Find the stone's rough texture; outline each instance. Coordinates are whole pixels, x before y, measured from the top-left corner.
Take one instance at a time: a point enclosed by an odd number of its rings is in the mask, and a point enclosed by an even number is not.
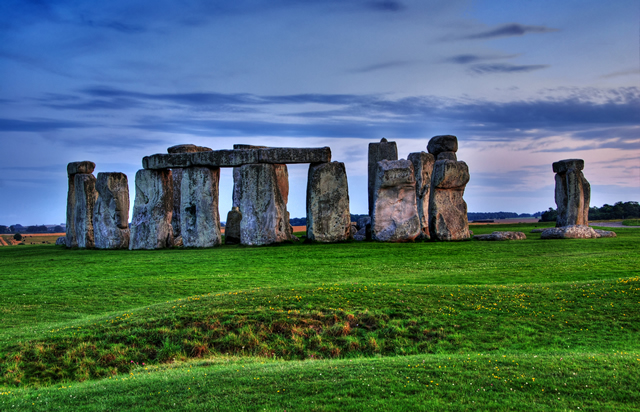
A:
[[[562,174],[566,173],[570,170],[580,170],[580,171],[584,169],[584,160],[580,159],[566,159],[557,162],[553,162],[552,166],[554,173],[558,173]]]
[[[156,169],[181,168],[201,166],[208,167],[235,167],[250,164],[320,163],[331,162],[331,151],[329,147],[320,148],[275,148],[253,149],[221,150],[190,153],[160,154],[144,157],[142,162],[144,169]]]
[[[353,236],[353,240],[360,241],[362,241],[366,240],[366,229],[364,226],[363,228],[359,229],[355,235]]]
[[[233,167],[233,179],[234,183],[233,192],[233,201],[232,206],[234,207],[238,206],[239,202],[239,194],[241,191],[241,185],[239,167]],[[266,146],[261,146],[242,144],[234,144],[234,150],[259,149],[264,149],[269,147]],[[288,195],[288,188],[287,190],[287,197]],[[239,232],[239,226],[238,229]]]
[[[261,149],[268,148],[268,146],[262,146],[243,144],[234,144],[233,147],[234,150],[254,149]]]
[[[569,225],[569,226],[550,228],[544,230],[541,235],[541,239],[585,239],[596,238],[600,237],[596,231],[590,227],[582,225]]]
[[[397,160],[398,158],[396,142],[389,142],[384,138],[378,143],[369,143],[368,152],[368,213],[371,217],[373,210],[373,203],[374,189],[377,167],[378,162],[382,160]]]
[[[431,186],[431,180],[433,168],[435,160],[433,155],[425,152],[409,153],[408,160],[412,162],[416,184],[416,201],[418,214],[420,221],[421,233],[418,238],[425,239],[429,239],[430,235],[428,226],[429,214],[429,202]]]
[[[588,215],[590,199],[590,186],[588,182],[581,171],[584,166],[584,162],[579,159],[569,159],[553,163],[553,170],[558,172],[555,176],[555,200],[557,207],[558,214],[557,216],[556,227],[576,225],[588,225]]]
[[[351,222],[350,224],[350,228],[349,239],[353,239],[355,235],[356,235],[358,231],[356,222]]]
[[[212,151],[212,149],[207,147],[199,146],[192,144],[183,144],[181,145],[176,145],[168,148],[167,151],[169,154],[182,153],[192,153],[208,151]]]
[[[465,186],[470,178],[467,163],[448,160],[439,160],[435,162],[432,176],[431,191],[429,203],[429,228],[432,239],[448,241],[469,239],[470,235],[467,217],[467,206],[463,198]]]
[[[601,230],[599,229],[594,229],[596,233],[597,233],[599,237],[617,237],[616,233],[612,231]]]
[[[139,170],[136,174],[135,182],[136,190],[131,227],[130,249],[158,249],[173,246],[173,233],[171,222],[173,207],[173,189],[172,172],[168,170]]]
[[[421,228],[416,203],[416,182],[412,163],[408,160],[383,160],[379,162],[375,177],[373,207],[371,226],[371,235],[373,240],[389,242],[403,242],[415,240],[421,234]]]
[[[240,179],[242,183],[239,195],[239,208],[242,213],[242,218],[240,228],[240,235],[241,243],[247,245],[262,245],[291,240],[291,227],[288,220],[288,214],[278,184],[275,167],[273,164],[251,164],[239,167]]]
[[[359,218],[357,224],[357,228],[358,230],[365,229],[367,225],[371,223],[371,218],[368,216],[364,216]]]
[[[182,235],[174,238],[173,246],[176,247],[182,247],[184,246],[183,241]]]
[[[480,240],[495,241],[518,240],[525,240],[526,236],[523,232],[503,231],[496,231],[490,234],[478,235],[473,236],[474,239]]]
[[[455,152],[442,152],[437,155],[437,159],[435,160],[452,160],[457,161],[457,156]]]
[[[81,248],[94,248],[94,239],[93,216],[94,208],[98,195],[95,188],[96,178],[91,174],[77,174],[74,176],[75,196],[74,227],[77,246]]]
[[[128,181],[127,176],[123,173],[114,172],[112,173],[99,173],[97,178],[96,187],[98,195],[97,201],[94,209],[93,220],[95,247],[101,249],[125,249],[129,247],[130,233],[128,225],[129,219],[129,209],[130,203]]]
[[[61,236],[56,239],[55,245],[62,245],[66,246],[66,236]]]
[[[457,137],[452,135],[440,135],[432,137],[428,143],[427,148],[428,152],[432,154],[436,157],[443,152],[457,152],[458,148],[458,144]]]
[[[180,211],[181,234],[184,247],[211,247],[221,244],[221,231],[218,207],[220,168],[194,167],[183,169],[182,176]]]
[[[289,184],[288,169],[286,164],[275,164],[274,167],[276,175],[277,185],[279,189],[284,203],[286,204],[288,203],[289,189]]]
[[[307,221],[307,237],[308,241],[327,242],[338,242],[348,240],[351,236],[351,228],[347,177],[344,163],[338,162],[314,164],[309,166],[306,203]]]
[[[240,228],[242,217],[239,207],[235,206],[237,207],[232,207],[232,210],[228,212],[225,228],[225,244],[239,244],[241,240],[240,237]]]
[[[69,177],[70,177],[76,174],[92,174],[95,169],[95,163],[90,161],[82,161],[78,162],[74,162],[68,163],[67,168],[67,172]]]

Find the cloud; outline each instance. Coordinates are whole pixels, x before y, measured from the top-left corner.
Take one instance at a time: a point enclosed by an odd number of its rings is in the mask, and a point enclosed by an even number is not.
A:
[[[25,120],[21,120],[0,118],[0,132],[42,132],[57,131],[63,129],[80,128],[96,126],[91,124],[71,121],[45,119]]]
[[[640,75],[640,69],[631,69],[629,70],[619,71],[600,76],[600,78],[611,78],[624,76],[635,75]]]
[[[373,8],[371,9],[387,12],[395,12],[400,11],[405,9],[407,7],[399,1],[389,0],[381,0],[379,1],[371,1],[367,3],[368,7]]]
[[[460,37],[458,39],[487,39],[504,37],[521,36],[530,33],[546,33],[560,31],[557,29],[551,28],[544,26],[537,26],[523,25],[516,23],[512,23],[499,26],[493,29]]]
[[[544,69],[549,67],[549,65],[523,65],[501,64],[498,63],[494,64],[478,64],[470,66],[469,71],[475,74],[482,74],[505,73],[520,73],[527,72]]]
[[[81,24],[85,26],[97,28],[105,28],[117,31],[122,33],[129,34],[133,34],[142,33],[147,31],[144,27],[140,25],[130,24],[124,22],[112,20],[97,20],[89,18],[83,15],[80,19]]]
[[[393,61],[382,63],[375,64],[363,67],[349,71],[351,73],[356,74],[360,74],[372,72],[382,70],[391,69],[405,66],[410,65],[416,63],[413,61],[406,61],[400,60],[398,61]]]
[[[459,54],[445,59],[445,62],[459,64],[463,64],[476,63],[482,61],[501,59],[508,59],[513,58],[519,55],[488,55],[466,54]]]

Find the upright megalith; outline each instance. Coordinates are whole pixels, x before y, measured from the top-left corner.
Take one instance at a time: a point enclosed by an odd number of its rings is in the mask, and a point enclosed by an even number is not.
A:
[[[408,154],[408,159],[413,163],[414,173],[416,184],[416,198],[417,210],[420,221],[421,233],[419,238],[426,239],[430,239],[430,234],[428,225],[429,219],[429,202],[431,187],[431,178],[435,160],[433,154],[422,152]]]
[[[180,220],[181,214],[181,208],[180,203],[181,197],[182,175],[183,168],[176,167],[172,169],[173,183],[173,203],[172,226],[175,239],[181,235],[181,224]],[[183,144],[177,145],[168,148],[167,151],[170,154],[195,153],[208,151],[212,151],[211,148],[190,144]]]
[[[464,190],[470,178],[468,167],[466,162],[450,160],[439,160],[435,162],[431,182],[431,190],[429,204],[429,228],[432,239],[445,241],[470,239],[467,215],[467,205],[463,198]]]
[[[93,227],[94,231],[95,247],[99,249],[127,249],[129,246],[130,236],[130,232],[128,224],[129,220],[129,209],[130,203],[128,181],[127,177],[124,173],[114,172],[109,173],[98,173],[96,188],[98,195],[93,215]]]
[[[368,210],[369,216],[372,216],[374,204],[374,188],[378,163],[380,160],[397,160],[398,158],[396,142],[388,142],[386,138],[382,138],[379,143],[369,143],[368,152]]]
[[[291,240],[292,234],[285,203],[279,183],[275,164],[258,163],[245,165],[239,168],[239,178],[242,183],[238,193],[238,207],[242,214],[242,218],[240,226],[240,235],[241,243],[247,245],[262,245]]]
[[[171,222],[173,210],[173,183],[171,170],[142,170],[136,172],[135,183],[136,190],[131,227],[130,249],[157,249],[173,246],[173,232]]]
[[[588,216],[590,200],[590,184],[585,178],[582,172],[584,168],[584,160],[580,159],[567,159],[556,162],[552,165],[555,176],[555,200],[557,207],[557,216],[556,227],[570,226],[575,225],[588,225]]]
[[[77,241],[77,246],[81,248],[93,248],[95,244],[94,239],[93,216],[94,208],[98,195],[95,188],[96,178],[91,174],[76,174],[74,177],[75,199],[74,224],[75,237]]]
[[[239,207],[235,206],[228,212],[225,227],[225,244],[239,244],[241,240],[240,237],[240,228],[242,217]]]
[[[348,185],[345,165],[341,162],[333,162],[331,163],[311,164],[309,168],[308,177],[306,202],[307,218],[307,239],[311,241],[324,242],[338,242],[348,240],[351,236],[351,227],[349,207]]]
[[[72,162],[67,165],[68,181],[67,214],[66,212],[66,233],[65,238],[67,247],[77,247],[78,245],[74,225],[74,217],[76,205],[75,182],[75,174],[91,174],[95,169],[95,163],[88,161],[82,161],[80,162]]]
[[[180,210],[180,231],[184,247],[211,247],[221,244],[221,233],[219,212],[218,208],[220,168],[192,167],[182,170]]]
[[[458,144],[457,137],[452,135],[440,135],[432,137],[428,143],[427,148],[428,152],[434,156],[436,160],[457,160],[456,153],[458,149]]]
[[[388,242],[405,242],[414,240],[421,234],[421,227],[416,205],[416,182],[412,163],[408,160],[383,160],[378,162],[375,177],[373,199],[373,209],[371,219],[371,234],[373,240]]]

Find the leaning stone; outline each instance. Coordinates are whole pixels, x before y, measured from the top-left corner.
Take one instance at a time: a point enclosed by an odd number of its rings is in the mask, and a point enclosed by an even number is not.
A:
[[[307,240],[326,243],[345,241],[351,237],[351,224],[350,220],[348,186],[346,171],[344,163],[338,162],[315,164],[309,165],[306,204],[307,217],[306,221],[307,233]]]
[[[435,160],[450,160],[457,161],[457,156],[455,152],[442,152],[437,155],[437,159]]]
[[[595,231],[598,235],[598,237],[617,237],[617,235],[616,233],[612,231],[608,231],[599,229],[594,229]]]
[[[94,208],[98,195],[95,188],[96,178],[91,174],[77,174],[74,176],[75,196],[74,227],[77,246],[81,248],[92,248],[95,246],[94,239],[93,216]]]
[[[465,162],[459,162],[448,160],[440,160],[435,162],[432,178],[429,208],[429,228],[432,239],[446,241],[470,239],[467,212],[467,205],[463,198],[465,186],[468,182],[470,177],[468,167]]]
[[[526,236],[523,232],[503,231],[496,231],[490,234],[478,235],[473,236],[473,238],[478,240],[495,241],[520,240],[525,240]]]
[[[431,187],[431,180],[433,168],[435,160],[433,155],[425,152],[410,153],[407,159],[412,162],[414,170],[414,174],[416,182],[416,201],[418,214],[420,221],[421,230],[420,239],[429,239],[430,235],[428,226],[429,214],[429,202]]]
[[[88,161],[83,161],[79,162],[72,162],[67,164],[68,182],[67,211],[66,212],[66,247],[77,247],[78,243],[76,238],[74,224],[75,203],[76,205],[75,191],[74,176],[79,173],[86,174],[91,174],[95,169],[95,163]]]
[[[458,148],[458,144],[457,137],[452,135],[440,135],[432,137],[428,143],[427,148],[428,152],[432,154],[436,157],[443,152],[457,152]]]
[[[562,174],[566,173],[571,170],[584,170],[584,159],[566,159],[552,163],[553,172],[556,173]]]
[[[180,211],[181,233],[184,247],[212,247],[221,244],[221,231],[218,207],[219,197],[219,188],[220,168],[194,167],[183,169],[182,176]]]
[[[136,190],[131,227],[131,234],[130,249],[158,249],[173,246],[173,233],[171,222],[173,207],[173,190],[172,174],[170,170],[143,170],[137,171],[135,181]]]
[[[592,228],[588,226],[580,225],[571,225],[562,227],[548,228],[543,231],[541,235],[541,239],[587,239],[596,238],[600,237],[596,231]]]
[[[239,244],[241,240],[240,237],[240,226],[242,218],[242,214],[240,211],[239,207],[235,206],[228,212],[227,219],[225,225],[225,244]]]
[[[129,220],[129,209],[130,203],[128,181],[127,177],[124,173],[114,172],[112,173],[98,173],[96,188],[98,195],[93,217],[93,222],[95,243],[95,247],[99,249],[128,249],[130,239]]]
[[[370,217],[372,215],[373,207],[374,188],[376,176],[377,166],[378,162],[382,160],[397,160],[398,158],[396,142],[389,142],[383,137],[379,143],[369,143],[368,152],[368,213]]]
[[[249,164],[241,167],[239,171],[242,185],[239,197],[239,208],[242,213],[242,218],[240,228],[240,235],[241,243],[247,245],[262,245],[291,240],[291,227],[288,220],[288,215],[278,183],[274,164]]]
[[[180,153],[193,153],[207,151],[212,151],[212,149],[207,147],[199,146],[192,144],[183,144],[181,145],[176,145],[168,148],[167,151],[169,154]]]
[[[416,182],[412,163],[408,160],[383,160],[378,163],[374,188],[374,204],[371,225],[372,240],[388,242],[405,242],[414,240],[422,233],[416,203]]]
[[[55,245],[61,245],[66,246],[66,236],[61,236],[56,239]]]

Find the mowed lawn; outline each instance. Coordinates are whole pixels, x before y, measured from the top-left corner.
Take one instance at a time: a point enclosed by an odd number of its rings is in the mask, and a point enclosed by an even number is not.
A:
[[[0,247],[0,410],[156,410],[160,408],[233,410],[638,410],[640,394],[640,229],[616,228],[619,237],[590,240],[544,240],[529,230],[542,224],[472,226],[476,234],[500,230],[522,230],[528,235],[525,241],[388,244],[361,242],[328,245],[296,243],[265,247],[226,246],[212,249],[173,249],[154,251],[71,250],[48,244]]]

